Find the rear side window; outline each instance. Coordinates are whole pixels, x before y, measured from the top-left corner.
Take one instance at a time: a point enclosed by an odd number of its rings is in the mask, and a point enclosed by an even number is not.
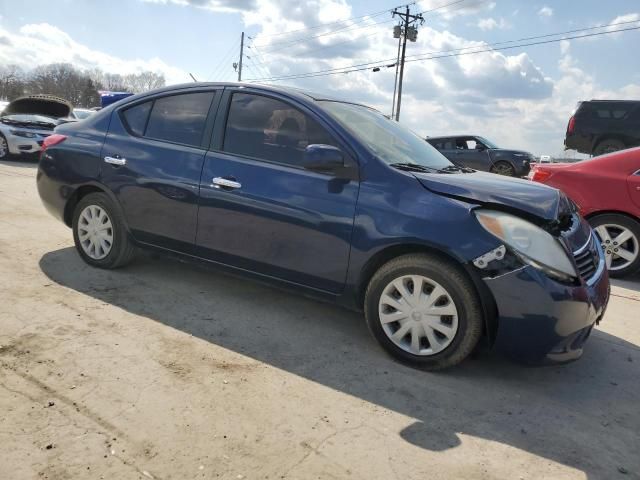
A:
[[[152,104],[151,100],[127,109],[123,113],[125,121],[131,132],[137,135],[142,136],[144,132],[149,114]]]
[[[293,165],[300,165],[304,157],[306,147],[311,144],[325,144],[337,146],[326,130],[312,118],[290,105],[281,101],[260,95],[240,93],[235,93],[232,97],[226,128],[223,150],[227,152],[266,160],[268,161]]]
[[[194,146],[200,146],[207,116],[215,92],[201,92],[168,96],[155,100],[153,105],[144,136],[149,138]]]

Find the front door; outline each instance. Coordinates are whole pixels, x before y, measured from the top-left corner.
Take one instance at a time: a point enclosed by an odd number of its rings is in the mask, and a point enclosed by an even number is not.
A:
[[[102,182],[114,193],[122,208],[128,226],[137,241],[190,253],[194,246],[196,231],[199,185],[209,135],[205,134],[207,120],[216,94],[216,90],[208,90],[159,96],[113,112],[109,131],[102,150],[103,162],[101,172]]]
[[[294,105],[281,97],[250,93],[245,90],[227,90],[220,109],[229,107],[226,123],[221,125],[220,142],[216,149],[207,153],[202,176],[196,245],[199,255],[223,263],[329,292],[339,292],[344,286],[348,264],[352,231],[359,184],[357,180],[339,179],[332,175],[305,170],[302,165],[305,147],[310,144],[332,144],[340,148],[321,121],[301,105]],[[217,116],[224,121],[225,114]]]
[[[456,162],[464,166],[483,171],[488,171],[490,167],[489,155],[487,149],[477,149],[479,142],[472,137],[460,137],[456,139]]]

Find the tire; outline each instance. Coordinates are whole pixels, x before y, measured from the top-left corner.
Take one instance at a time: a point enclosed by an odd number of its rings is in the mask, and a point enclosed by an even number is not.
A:
[[[596,232],[602,243],[609,270],[610,277],[623,277],[634,273],[640,269],[640,222],[624,215],[620,214],[601,214],[590,218],[589,222]],[[625,232],[625,242],[616,242],[620,235]],[[626,258],[619,256],[624,250]],[[635,255],[634,259],[631,255]]]
[[[76,248],[83,260],[91,266],[106,269],[115,269],[129,264],[135,256],[135,248],[130,239],[123,218],[109,197],[103,193],[91,193],[82,198],[75,207],[72,222],[73,235]],[[106,241],[101,245],[108,245],[108,249],[100,247],[93,249],[88,244],[100,245],[99,241],[92,242],[92,238],[97,239],[101,238]],[[103,212],[109,222],[104,221],[105,217],[98,212]],[[91,216],[91,220],[87,223],[87,218]],[[94,224],[92,218],[96,219]]]
[[[383,348],[394,357],[402,362],[428,370],[439,370],[457,365],[473,352],[482,334],[483,318],[481,303],[471,279],[461,268],[450,262],[434,256],[423,254],[408,254],[396,258],[383,265],[372,277],[365,294],[365,316],[370,331]],[[396,285],[409,291],[417,285],[408,275],[422,282],[420,293],[421,302],[410,296],[414,308],[407,302]],[[405,309],[393,308],[387,303],[390,297]],[[442,315],[425,315],[424,312],[441,309]],[[403,328],[406,334],[393,341],[392,336],[402,333]],[[435,326],[428,335],[428,323]],[[420,335],[418,343],[413,339]],[[397,317],[398,321],[388,321]],[[431,297],[438,294],[438,298]]]
[[[593,151],[593,156],[598,156],[617,151],[625,149],[626,145],[622,141],[615,139],[605,139],[600,141]]]
[[[490,172],[501,175],[515,177],[515,169],[513,165],[508,162],[504,161],[499,161],[491,165]]]
[[[8,160],[10,156],[9,147],[8,148],[8,143],[5,137],[1,132],[0,135],[0,160]]]

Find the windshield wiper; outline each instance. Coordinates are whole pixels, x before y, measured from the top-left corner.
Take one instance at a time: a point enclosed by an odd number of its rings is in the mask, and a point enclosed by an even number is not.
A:
[[[406,163],[393,163],[389,165],[393,167],[402,170],[410,171],[427,172],[437,172],[435,173],[441,172],[441,170],[433,167],[424,166],[424,165],[405,162]]]
[[[444,171],[451,172],[455,172],[459,171],[465,173],[472,173],[476,170],[474,170],[468,167],[465,167],[453,164],[448,166],[441,169],[439,170]]]

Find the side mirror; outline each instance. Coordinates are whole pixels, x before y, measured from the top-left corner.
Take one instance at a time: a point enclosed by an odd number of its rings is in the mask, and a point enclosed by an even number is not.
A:
[[[311,144],[306,147],[304,159],[304,168],[310,170],[322,172],[331,172],[344,167],[344,155],[339,149],[331,145],[319,144]]]
[[[482,144],[478,143],[476,145],[476,150],[481,151],[482,151],[486,150],[486,146]]]

